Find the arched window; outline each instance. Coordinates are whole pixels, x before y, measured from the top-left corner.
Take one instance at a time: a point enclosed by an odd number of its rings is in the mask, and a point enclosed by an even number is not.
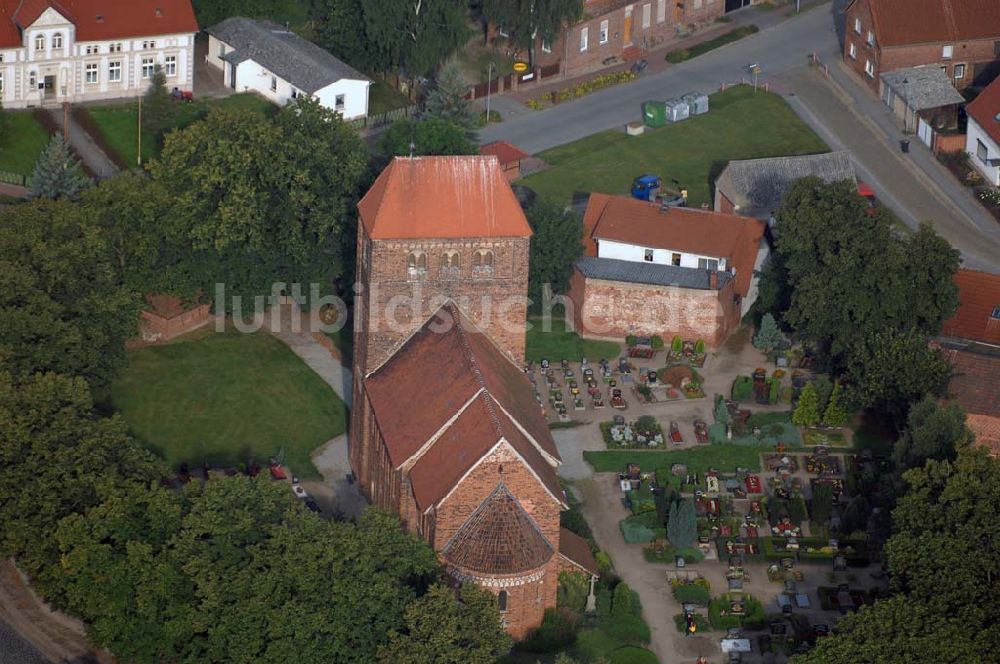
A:
[[[35,38],[35,49],[36,51],[45,49],[45,35],[37,35]]]
[[[504,612],[507,610],[508,593],[504,589],[498,593],[498,605],[499,611]]]
[[[477,249],[473,256],[473,272],[483,274],[492,273],[494,264],[494,255],[491,250]]]
[[[61,33],[55,33],[53,36],[52,45],[53,49],[59,49],[63,47],[63,38]]]
[[[408,253],[407,264],[408,272],[411,276],[415,276],[425,274],[427,270],[427,258],[424,252],[415,250]]]
[[[456,251],[446,251],[441,255],[440,264],[441,272],[454,277],[460,273],[460,254]]]

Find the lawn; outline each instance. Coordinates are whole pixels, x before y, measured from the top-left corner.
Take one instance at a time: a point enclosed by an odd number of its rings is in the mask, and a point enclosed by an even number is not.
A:
[[[610,130],[537,154],[552,167],[520,181],[542,195],[568,203],[575,192],[602,192],[612,194],[628,194],[634,177],[647,173],[659,175],[667,187],[672,187],[671,179],[675,179],[689,191],[689,204],[697,208],[703,203],[712,203],[711,183],[730,160],[828,152],[828,146],[802,122],[780,96],[739,86],[710,96],[710,113],[658,129],[647,129],[644,135],[635,138],[617,130]]]
[[[549,331],[545,331],[541,318],[533,318],[528,321],[530,326],[526,334],[526,360],[539,361],[544,358],[554,362],[564,359],[578,361],[585,356],[588,360],[613,359],[621,354],[621,345],[615,342],[585,339],[567,328],[565,320],[552,319]]]
[[[373,82],[369,89],[369,109],[368,113],[370,116],[384,113],[410,105],[413,103],[406,95],[400,92],[388,83],[378,78],[373,78]]]
[[[724,473],[733,472],[737,466],[744,467],[759,472],[761,468],[760,457],[762,449],[758,447],[719,444],[703,446],[688,449],[665,451],[644,451],[640,450],[620,451],[584,451],[584,458],[593,468],[595,472],[622,472],[628,463],[637,463],[643,471],[653,471],[657,469],[669,469],[672,464],[679,463],[686,464],[690,472],[702,474],[712,467]]]
[[[109,146],[119,155],[126,165],[137,165],[138,103],[114,105],[84,109],[104,135]],[[213,108],[233,108],[238,110],[260,112],[268,114],[276,110],[274,106],[262,98],[250,93],[244,93],[218,99],[198,101],[188,104],[177,104],[176,128],[183,128],[202,118]],[[144,162],[156,156],[159,149],[151,135],[144,130],[142,144],[142,156]]]
[[[346,430],[346,407],[327,384],[283,344],[269,335],[201,332],[169,344],[136,349],[129,354],[129,367],[111,389],[111,405],[122,414],[136,436],[175,467],[184,461],[196,467],[207,461],[213,465],[238,464],[252,457],[264,462],[284,447],[285,461],[296,475],[311,479],[319,476],[310,459],[311,451]]]
[[[5,124],[2,143],[0,143],[0,170],[27,176],[31,175],[38,157],[49,141],[49,134],[34,118],[30,112],[3,112],[3,120]]]

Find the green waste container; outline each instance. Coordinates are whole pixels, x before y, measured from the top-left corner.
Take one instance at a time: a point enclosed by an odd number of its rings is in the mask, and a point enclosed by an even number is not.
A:
[[[664,102],[651,101],[647,101],[642,104],[643,121],[646,126],[655,128],[662,127],[666,124],[666,111]]]

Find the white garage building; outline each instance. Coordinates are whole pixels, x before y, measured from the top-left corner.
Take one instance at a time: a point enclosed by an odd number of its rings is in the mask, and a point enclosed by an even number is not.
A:
[[[273,22],[233,17],[206,29],[209,36],[208,62],[223,71],[225,84],[239,92],[254,91],[278,105],[283,105],[303,94],[315,98],[324,106],[340,113],[347,119],[365,117],[368,112],[368,93],[371,80],[318,46]]]

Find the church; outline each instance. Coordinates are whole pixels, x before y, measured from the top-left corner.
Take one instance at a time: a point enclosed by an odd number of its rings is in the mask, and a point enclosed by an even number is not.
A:
[[[530,228],[496,157],[490,156],[396,157],[359,203],[353,382],[350,461],[360,487],[373,504],[397,513],[405,530],[418,534],[434,548],[453,582],[473,582],[495,594],[508,633],[523,639],[541,623],[545,610],[556,605],[558,577],[563,570],[597,575],[597,566],[585,540],[559,526],[559,513],[568,506],[556,474],[561,459],[530,382],[523,372]]]

